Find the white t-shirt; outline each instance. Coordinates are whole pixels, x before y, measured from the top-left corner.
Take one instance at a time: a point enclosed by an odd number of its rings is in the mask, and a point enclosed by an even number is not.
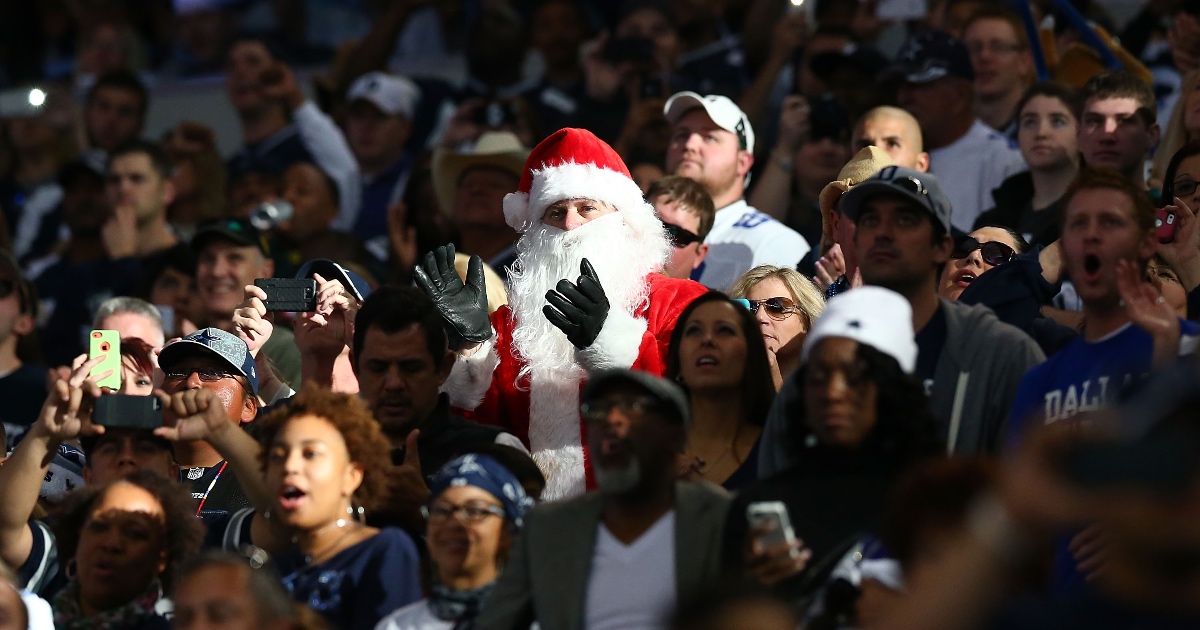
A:
[[[445,621],[438,618],[429,610],[428,600],[421,600],[399,609],[385,617],[375,626],[375,630],[451,630],[454,626],[454,621]]]
[[[766,264],[794,269],[810,250],[810,246],[802,236],[785,225],[747,205],[744,200],[739,200],[716,211],[713,227],[704,242],[709,245],[708,255],[692,277],[709,288],[727,292],[742,275],[753,267]]]
[[[613,536],[601,522],[599,526],[587,588],[584,618],[586,630],[660,629],[669,627],[675,612],[677,598],[675,572],[675,513],[672,509],[628,547]]]
[[[977,119],[966,134],[950,145],[930,151],[930,172],[935,175],[951,204],[952,211],[951,220],[953,226],[965,232],[970,232],[978,216],[995,205],[991,192],[1011,175],[1028,169],[1018,149],[1001,133],[989,127]]]

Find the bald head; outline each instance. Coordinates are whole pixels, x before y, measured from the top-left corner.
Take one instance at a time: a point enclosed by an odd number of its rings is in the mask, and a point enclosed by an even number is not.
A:
[[[928,169],[929,157],[924,151],[921,129],[916,119],[905,110],[889,106],[880,106],[869,111],[856,123],[853,134],[853,150],[858,151],[867,146],[876,146],[888,153],[899,165],[915,169],[923,172]]]

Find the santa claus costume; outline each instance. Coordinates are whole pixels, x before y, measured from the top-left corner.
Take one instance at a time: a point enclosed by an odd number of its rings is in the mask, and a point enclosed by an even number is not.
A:
[[[444,388],[454,405],[483,423],[499,425],[523,440],[548,480],[543,499],[554,500],[579,495],[592,486],[585,445],[585,426],[579,414],[579,393],[589,370],[622,367],[663,375],[668,342],[679,315],[693,299],[708,290],[696,282],[669,278],[659,273],[672,248],[661,223],[615,150],[586,130],[566,128],[554,133],[531,152],[518,189],[503,200],[506,222],[523,235],[517,244],[518,258],[510,275],[509,304],[491,314],[493,335],[469,356],[461,356]],[[543,314],[547,294],[560,280],[574,280],[585,257],[594,268],[611,307],[599,333],[589,346],[577,349]],[[606,203],[617,210],[568,231],[547,225],[541,221],[549,205],[578,198]]]

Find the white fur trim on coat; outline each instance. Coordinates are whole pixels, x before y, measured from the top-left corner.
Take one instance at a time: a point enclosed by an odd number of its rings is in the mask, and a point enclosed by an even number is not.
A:
[[[593,344],[585,348],[575,350],[575,360],[589,372],[605,369],[618,368],[630,368],[638,357],[643,334],[649,325],[645,319],[635,318],[624,312],[614,311],[609,314]]]
[[[495,347],[495,335],[493,331],[492,338],[482,343],[475,353],[469,357],[458,355],[449,376],[440,389],[443,392],[448,394],[451,405],[460,409],[473,410],[481,403],[491,384],[493,373],[499,364],[499,357]]]
[[[542,497],[543,501],[560,500],[580,495],[587,491],[579,411],[579,390],[583,372],[575,368],[566,373],[545,371],[535,367],[531,374],[530,389],[530,417],[528,437],[533,458],[546,478],[546,486]]]
[[[503,205],[506,222],[521,234],[544,217],[545,211],[551,204],[568,199],[591,199],[605,202],[612,205],[622,212],[644,212],[653,216],[653,207],[645,203],[641,190],[633,180],[623,174],[591,164],[569,163],[534,171],[530,193],[514,192],[505,196]]]

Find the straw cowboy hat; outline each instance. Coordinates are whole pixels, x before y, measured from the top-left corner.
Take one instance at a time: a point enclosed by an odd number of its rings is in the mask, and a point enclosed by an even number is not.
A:
[[[833,245],[832,220],[832,213],[836,212],[838,199],[853,186],[867,179],[885,167],[895,165],[895,161],[884,150],[872,145],[862,149],[842,168],[838,175],[838,179],[826,185],[819,194],[818,201],[822,216],[822,233],[821,254]]]
[[[437,198],[441,211],[448,215],[452,213],[454,199],[459,182],[464,172],[473,167],[486,166],[495,167],[512,173],[516,179],[521,179],[530,149],[523,146],[515,134],[505,131],[490,131],[481,135],[471,152],[461,152],[439,149],[433,154],[432,173]]]

